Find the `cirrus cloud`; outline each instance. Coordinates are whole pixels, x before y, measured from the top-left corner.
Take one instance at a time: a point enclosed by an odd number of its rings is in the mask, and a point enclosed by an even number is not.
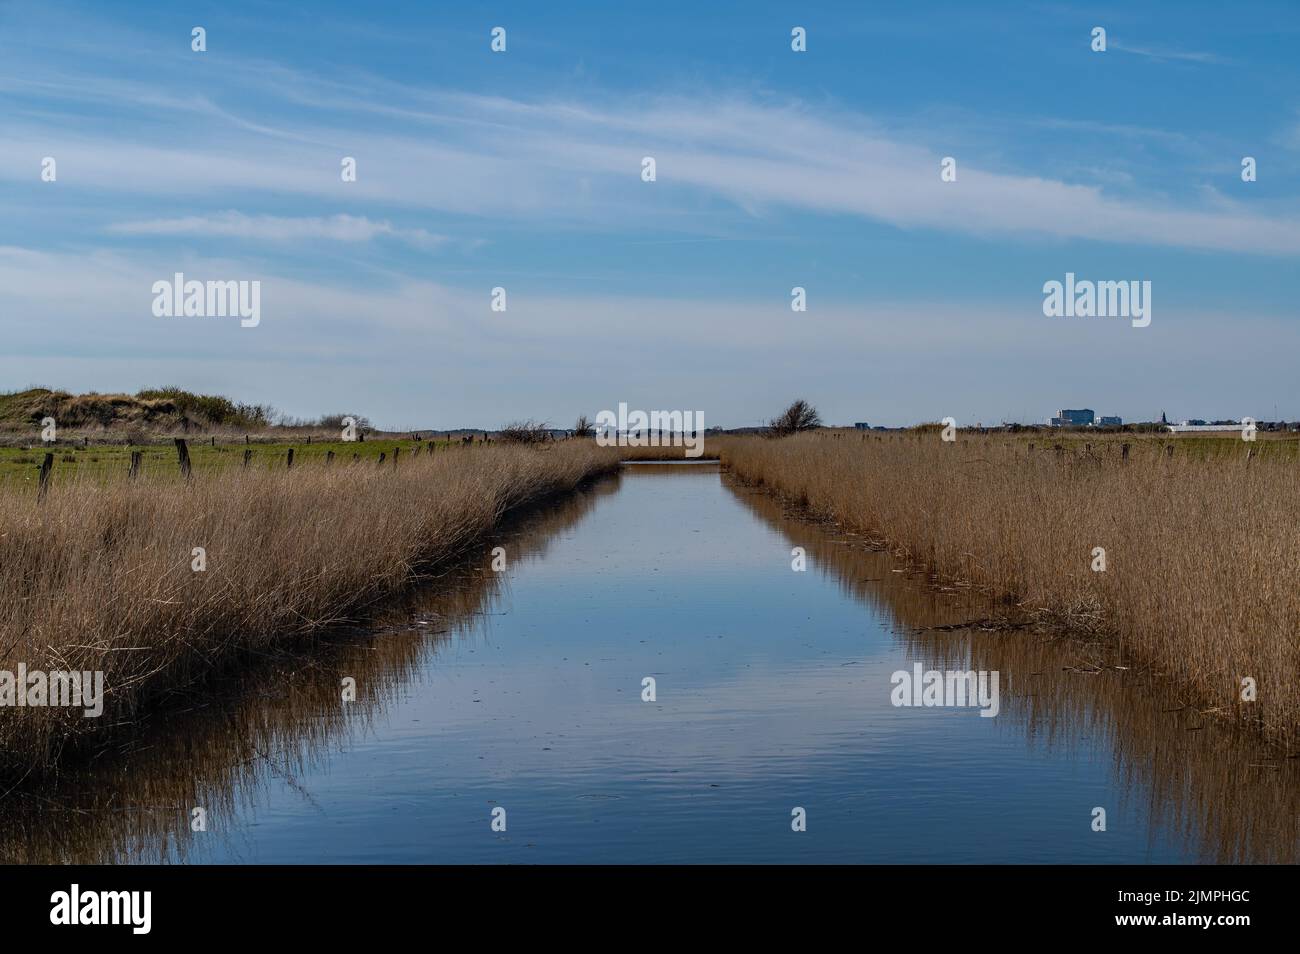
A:
[[[398,228],[386,221],[375,221],[363,216],[340,214],[323,217],[285,217],[266,215],[248,215],[234,210],[216,214],[124,222],[109,225],[105,231],[119,235],[226,237],[271,242],[288,242],[310,240],[323,240],[343,242],[368,242],[377,238],[390,237],[422,247],[436,247],[448,241],[446,236],[433,234],[423,229]]]

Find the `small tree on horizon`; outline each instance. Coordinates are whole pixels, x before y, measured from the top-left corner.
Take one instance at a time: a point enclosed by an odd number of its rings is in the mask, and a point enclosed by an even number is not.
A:
[[[821,427],[822,422],[816,408],[803,399],[798,399],[793,402],[778,416],[769,421],[768,432],[771,437],[781,437]]]
[[[503,425],[497,433],[497,438],[502,443],[517,444],[538,444],[552,439],[549,423],[527,420],[510,422]]]
[[[590,437],[594,435],[595,431],[587,416],[585,414],[578,416],[574,429],[574,433],[576,437]]]

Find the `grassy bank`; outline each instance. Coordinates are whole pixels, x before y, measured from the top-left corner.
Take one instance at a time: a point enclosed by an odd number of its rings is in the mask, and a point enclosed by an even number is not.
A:
[[[103,671],[106,692],[103,716],[83,719],[80,708],[0,708],[0,772],[49,768],[68,750],[100,739],[142,707],[185,690],[245,655],[364,614],[370,606],[408,586],[417,576],[491,541],[491,533],[506,513],[617,467],[618,453],[574,441],[541,448],[481,447],[461,452],[402,456],[396,466],[344,462],[271,469],[233,467],[179,479],[71,478],[53,486],[43,503],[30,493],[0,492],[0,669]],[[206,551],[206,569],[194,570],[194,547]]]
[[[781,440],[736,439],[723,446],[722,462],[741,478],[770,488],[848,526],[869,532],[940,576],[973,584],[1010,612],[1038,612],[1059,616],[1065,624],[1101,631],[1120,643],[1132,665],[1154,667],[1185,693],[1187,703],[1254,725],[1269,739],[1295,750],[1300,726],[1300,504],[1300,473],[1293,444],[1248,459],[1244,442],[1175,447],[1171,458],[1163,441],[1133,441],[1126,461],[1118,438],[1060,449],[1009,437],[958,435],[956,442],[942,442],[937,432],[894,436],[809,434]],[[1249,677],[1258,686],[1256,701],[1242,700],[1243,679]],[[1106,570],[1094,572],[1094,547],[1105,549]]]
[[[47,452],[54,455],[52,478],[55,485],[91,478],[108,481],[128,474],[132,453],[140,453],[140,475],[154,481],[179,481],[178,453],[172,439],[158,438],[144,444],[58,444],[47,447],[39,444],[26,447],[0,447],[0,491],[25,489],[35,492],[40,467]],[[391,461],[396,450],[403,459],[427,452],[429,442],[435,443],[436,453],[466,449],[459,440],[445,441],[440,434],[438,440],[412,440],[408,438],[370,439],[366,441],[259,439],[245,445],[244,439],[214,442],[206,438],[186,441],[194,474],[211,474],[244,466],[245,451],[251,452],[247,467],[259,470],[286,469],[290,449],[296,466],[324,463],[330,453],[342,464],[354,459],[377,462],[381,454]]]

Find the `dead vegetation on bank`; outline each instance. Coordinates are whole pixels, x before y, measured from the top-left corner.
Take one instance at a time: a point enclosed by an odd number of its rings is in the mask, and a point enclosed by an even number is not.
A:
[[[733,438],[722,447],[722,463],[743,480],[763,484],[824,516],[874,535],[941,577],[981,588],[995,608],[1038,614],[1115,639],[1127,657],[1158,670],[1203,707],[1256,727],[1270,740],[1295,750],[1300,720],[1300,470],[1291,454],[1250,456],[1238,446],[1222,453],[1170,453],[1164,442],[1097,441],[1085,447],[1036,447],[1016,438],[959,434],[953,443],[929,433],[890,435],[817,432],[778,440]]]
[[[541,448],[495,447],[402,459],[399,466],[368,463],[272,470],[234,468],[186,482],[118,479],[71,481],[40,502],[31,494],[0,494],[0,670],[104,672],[105,701],[101,718],[84,718],[80,707],[0,707],[0,773],[37,770],[56,765],[61,753],[131,720],[138,708],[191,687],[237,658],[362,615],[374,604],[404,588],[420,575],[483,544],[508,511],[572,489],[587,479],[618,467],[618,452],[575,441]]]

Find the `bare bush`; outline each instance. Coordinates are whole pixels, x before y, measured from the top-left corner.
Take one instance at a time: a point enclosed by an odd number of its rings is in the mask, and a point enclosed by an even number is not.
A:
[[[553,437],[549,423],[529,420],[510,422],[502,426],[498,432],[498,439],[501,443],[512,444],[535,444],[550,441]]]
[[[778,416],[768,422],[768,435],[775,437],[782,437],[821,427],[822,422],[816,409],[804,399],[798,399],[793,402]]]

